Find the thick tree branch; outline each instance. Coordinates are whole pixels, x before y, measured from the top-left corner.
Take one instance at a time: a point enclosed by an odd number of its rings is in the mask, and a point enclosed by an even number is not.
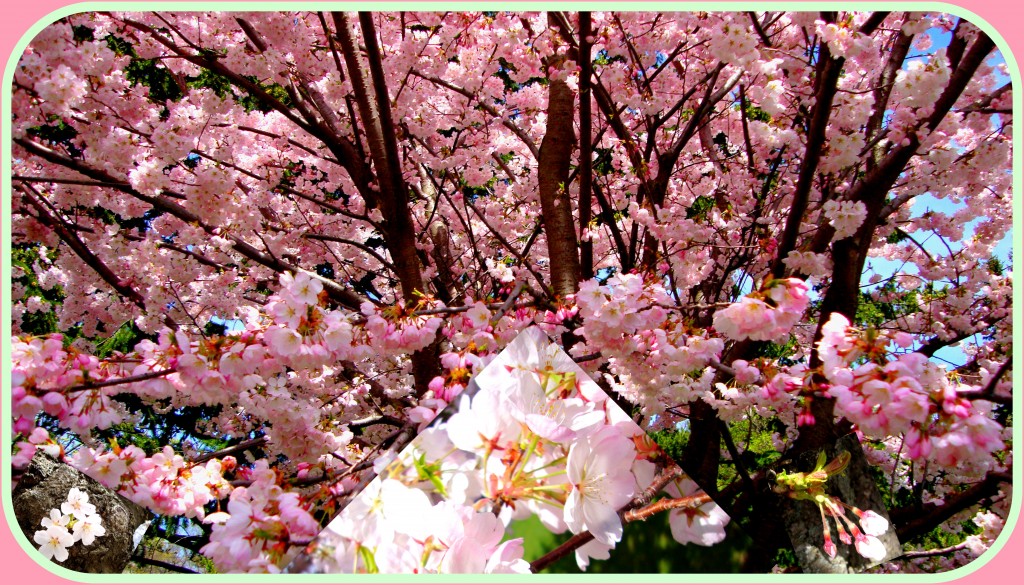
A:
[[[824,148],[828,123],[831,116],[832,104],[837,92],[838,84],[845,59],[832,57],[826,44],[822,42],[818,47],[819,51],[814,108],[811,114],[811,120],[807,135],[805,150],[801,161],[797,184],[777,253],[772,268],[772,275],[779,279],[784,275],[786,268],[783,260],[795,249],[818,165]]]
[[[890,511],[890,516],[896,525],[897,534],[902,542],[910,541],[929,532],[957,514],[997,494],[1002,484],[1010,482],[1012,473],[990,472],[985,478],[962,492],[952,495],[948,495],[942,500],[943,504],[925,504],[919,508]]]
[[[119,385],[131,384],[137,382],[160,378],[176,372],[176,368],[167,368],[167,369],[121,378],[103,380],[96,382],[88,382],[64,389],[63,392],[67,393],[90,390]]]

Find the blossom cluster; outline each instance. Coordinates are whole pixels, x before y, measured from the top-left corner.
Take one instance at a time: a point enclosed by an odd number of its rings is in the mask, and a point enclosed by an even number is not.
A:
[[[936,364],[917,352],[901,353],[888,360],[888,347],[909,345],[907,334],[883,334],[875,330],[860,331],[850,327],[849,320],[835,312],[823,328],[823,336],[818,345],[818,354],[823,362],[823,372],[830,384],[828,394],[836,399],[836,413],[855,423],[866,436],[879,439],[890,436],[903,436],[905,456],[915,460],[929,460],[944,468],[983,472],[998,466],[993,454],[1004,448],[1003,429],[991,415],[992,403],[977,396],[978,388],[955,382]]]
[[[12,341],[12,356],[15,365],[12,371],[12,412],[15,432],[27,435],[33,430],[36,417],[41,411],[58,419],[61,424],[74,431],[81,433],[90,428],[105,428],[122,421],[125,413],[122,407],[110,398],[117,389],[87,387],[90,381],[102,380],[106,376],[97,357],[76,351],[72,348],[64,349],[61,335],[52,335],[47,337],[24,340],[15,337]]]
[[[867,216],[867,209],[863,202],[857,201],[843,201],[829,200],[824,203],[823,212],[835,229],[834,240],[842,240],[855,234]]]
[[[596,278],[582,282],[575,298],[580,314],[587,324],[586,335],[599,339],[612,339],[618,337],[631,335],[642,329],[652,329],[665,320],[667,312],[661,305],[671,301],[664,289],[650,286],[640,274],[615,274],[603,286]]]
[[[43,530],[36,531],[33,536],[34,542],[40,546],[39,551],[48,559],[64,562],[69,558],[69,548],[79,541],[86,546],[92,545],[96,538],[106,535],[106,530],[102,524],[102,518],[97,512],[95,505],[89,502],[88,494],[73,486],[69,491],[66,501],[61,504],[60,509],[52,509],[47,517],[42,518],[41,523]]]
[[[107,487],[114,489],[129,499],[160,514],[172,516],[203,517],[205,505],[227,496],[231,491],[231,486],[223,477],[226,468],[233,469],[236,464],[233,458],[212,459],[202,464],[190,464],[169,446],[150,456],[137,446],[131,445],[122,448],[116,447],[108,450],[98,450],[82,447],[70,459],[71,464]]]
[[[596,279],[583,282],[574,300],[583,324],[574,331],[587,341],[572,350],[578,355],[596,352],[607,361],[611,375],[605,379],[619,393],[651,414],[661,411],[659,405],[680,402],[710,390],[710,380],[703,379],[710,362],[718,357],[724,347],[724,341],[704,331],[694,331],[672,310],[675,306],[663,283],[637,274],[616,274],[602,284]]]
[[[271,296],[266,311],[269,319],[247,321],[242,330],[223,337],[195,339],[182,330],[161,332],[156,341],[142,340],[131,356],[115,356],[103,360],[63,343],[62,335],[12,339],[12,410],[15,432],[27,438],[34,432],[36,417],[43,412],[55,418],[61,426],[85,437],[94,429],[105,429],[129,419],[123,404],[113,397],[127,391],[151,402],[168,402],[172,407],[207,405],[242,405],[245,410],[211,421],[227,433],[238,434],[260,429],[264,422],[272,444],[293,460],[314,460],[327,451],[344,448],[350,435],[341,420],[333,419],[319,400],[324,380],[334,375],[345,360],[357,360],[383,350],[396,355],[422,347],[433,339],[441,319],[406,315],[382,315],[368,308],[364,317],[341,310],[326,309],[321,302],[322,283],[302,272],[280,276],[281,291]],[[18,441],[18,452],[26,463],[42,439]],[[351,403],[348,411],[354,417],[363,413]],[[365,318],[364,329],[353,325]]]
[[[776,341],[788,334],[801,318],[809,303],[806,284],[798,278],[768,280],[762,288],[745,296],[738,302],[716,312],[713,319],[714,328],[726,337],[737,341],[747,339],[765,341]]]
[[[471,378],[485,366],[486,348],[482,348],[471,342],[467,348],[458,352],[447,352],[440,356],[441,365],[445,368],[445,375],[436,377],[429,383],[429,388],[435,397],[449,403],[465,390]],[[480,358],[480,353],[484,354],[484,358]]]
[[[365,329],[368,335],[385,350],[404,352],[416,351],[429,345],[435,338],[442,323],[442,319],[436,316],[419,316],[408,314],[403,314],[401,307],[394,307],[381,312],[376,309],[370,302],[364,302],[361,307],[361,311],[366,317]]]
[[[831,266],[831,261],[825,254],[816,254],[812,252],[803,252],[796,251],[788,253],[784,261],[785,266],[793,271],[805,274],[811,277],[820,277],[828,273]]]
[[[219,511],[208,515],[202,520],[213,528],[209,543],[200,551],[212,560],[220,570],[231,572],[276,572],[292,542],[300,543],[312,540],[320,530],[320,526],[310,511],[308,503],[297,493],[282,488],[276,471],[264,460],[259,460],[244,476],[251,481],[248,486],[234,488],[229,496],[226,511]]]
[[[933,104],[940,96],[952,73],[944,50],[939,50],[928,60],[915,60],[909,61],[906,68],[901,68],[896,77],[894,87],[906,105],[917,108],[926,107]]]
[[[833,54],[845,57],[855,57],[860,53],[870,49],[872,43],[870,37],[857,31],[851,19],[837,23],[829,22],[829,23],[819,20],[815,22],[817,30]]]
[[[712,55],[723,61],[740,66],[745,66],[760,57],[757,47],[756,37],[742,21],[736,20],[723,23],[720,31],[713,35],[709,49]]]

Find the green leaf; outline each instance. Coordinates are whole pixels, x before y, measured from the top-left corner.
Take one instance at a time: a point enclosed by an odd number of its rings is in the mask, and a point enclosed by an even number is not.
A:
[[[441,469],[439,464],[430,464],[425,461],[426,454],[419,454],[421,455],[413,460],[414,466],[421,481],[429,481],[434,487],[437,492],[443,497],[447,498],[447,493],[444,485],[441,480],[440,473]]]
[[[827,456],[825,451],[820,451],[818,455],[815,467],[815,470],[822,470],[827,462]]]
[[[363,561],[368,573],[375,574],[379,572],[379,569],[375,562],[374,553],[367,548],[359,544],[358,553]]]

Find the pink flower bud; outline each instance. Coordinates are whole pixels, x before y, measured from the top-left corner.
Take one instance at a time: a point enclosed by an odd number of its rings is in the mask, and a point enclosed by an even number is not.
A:
[[[862,511],[854,509],[855,514],[859,515],[859,521],[862,531],[869,536],[879,536],[885,533],[889,527],[889,522],[882,516],[872,511]]]
[[[32,420],[26,417],[20,417],[14,422],[13,429],[15,433],[26,435],[30,433],[34,427],[34,424]]]
[[[435,396],[439,396],[443,393],[445,380],[442,376],[436,376],[430,381],[428,385],[428,389],[433,392]]]
[[[859,554],[864,557],[874,561],[880,561],[884,559],[886,555],[886,549],[883,543],[877,537],[860,534],[856,541],[856,549]]]
[[[837,548],[832,540],[830,535],[826,534],[823,548],[826,553],[831,558],[835,557],[837,553]]]
[[[798,426],[810,426],[814,425],[816,421],[815,418],[809,409],[806,409],[800,413],[797,418],[797,422]]]

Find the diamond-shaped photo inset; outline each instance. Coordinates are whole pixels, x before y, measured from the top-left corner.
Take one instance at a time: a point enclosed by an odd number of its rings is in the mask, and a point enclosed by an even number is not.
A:
[[[292,572],[339,573],[519,573],[596,569],[621,572],[721,571],[721,567],[707,566],[707,548],[727,540],[729,516],[683,474],[679,466],[567,355],[536,327],[525,330],[475,378],[464,394],[391,461],[377,462],[378,475],[353,499],[289,568]],[[668,547],[683,549],[682,545],[700,545],[700,552],[665,554]],[[717,546],[714,555],[729,555],[740,548]]]

